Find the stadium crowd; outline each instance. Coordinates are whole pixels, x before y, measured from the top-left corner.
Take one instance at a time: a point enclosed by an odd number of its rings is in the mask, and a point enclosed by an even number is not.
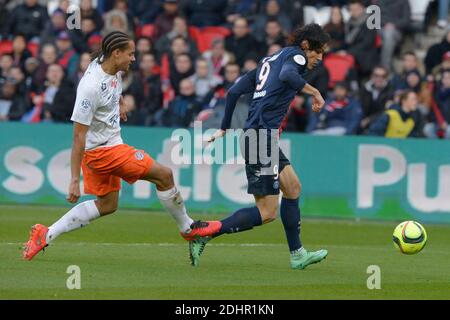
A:
[[[136,43],[136,62],[123,79],[123,97],[130,111],[126,125],[177,127],[188,127],[196,120],[202,121],[205,128],[219,128],[222,117],[227,90],[242,74],[256,68],[259,60],[285,46],[290,32],[298,25],[314,22],[321,24],[330,34],[332,39],[322,64],[308,74],[307,81],[318,89],[326,99],[326,105],[319,114],[311,113],[309,98],[300,94],[294,99],[282,126],[282,130],[332,135],[364,134],[392,137],[409,137],[450,138],[450,30],[448,26],[448,0],[438,0],[437,25],[446,31],[442,41],[427,48],[425,59],[420,59],[414,50],[401,50],[405,37],[416,32],[427,32],[411,28],[411,2],[420,0],[190,0],[60,0],[40,1],[36,0],[12,1],[0,0],[0,121],[45,122],[69,122],[76,95],[77,85],[90,62],[90,54],[99,49],[103,37],[113,30],[120,30],[134,36]],[[243,127],[252,95],[240,97],[233,119],[233,127]],[[381,26],[380,30],[367,28],[366,6],[377,4],[381,10]],[[70,4],[79,5],[79,21],[76,12],[68,10]],[[68,28],[68,21],[79,22],[79,28]]]

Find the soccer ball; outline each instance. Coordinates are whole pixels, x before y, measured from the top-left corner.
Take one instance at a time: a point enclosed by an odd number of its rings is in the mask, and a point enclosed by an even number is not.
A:
[[[398,225],[395,229],[393,233],[393,240],[394,244],[402,253],[410,255],[415,254],[419,252],[425,247],[427,240],[427,234],[425,229],[422,225],[415,221],[404,221]]]

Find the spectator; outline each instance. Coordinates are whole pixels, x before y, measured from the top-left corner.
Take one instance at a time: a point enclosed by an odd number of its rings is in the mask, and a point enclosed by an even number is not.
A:
[[[32,56],[31,52],[27,49],[27,45],[26,38],[22,35],[16,35],[13,40],[13,53],[14,65],[19,66],[22,68],[24,67],[25,60]]]
[[[95,23],[91,18],[85,18],[81,20],[81,30],[75,29],[70,31],[70,35],[72,39],[73,46],[78,53],[89,52],[90,48],[88,44],[89,39],[94,35],[97,35]]]
[[[153,40],[152,42],[151,38],[145,37],[141,37],[136,40],[136,54],[135,52],[136,59],[136,63],[133,63],[131,67],[133,71],[135,71],[139,70],[139,66],[142,58],[144,54],[150,53],[151,54],[155,54],[154,45]]]
[[[46,8],[38,4],[38,0],[25,0],[25,3],[16,6],[8,15],[9,17],[6,28],[6,36],[20,34],[24,35],[27,41],[39,39],[40,33],[45,27],[49,19]]]
[[[396,46],[401,42],[404,33],[409,25],[411,14],[409,2],[404,0],[375,0],[374,4],[379,6],[381,11],[381,24],[382,28],[381,31],[382,41],[381,60],[381,64],[392,70],[392,60]]]
[[[223,73],[223,70],[226,65],[234,61],[234,56],[225,50],[225,45],[224,40],[220,39],[215,39],[212,43],[211,50],[205,51],[202,56],[208,61],[209,69],[210,74],[219,75],[220,77]]]
[[[227,8],[225,13],[226,19],[226,26],[231,27],[236,19],[240,17],[253,16],[256,11],[257,5],[257,0],[228,0]]]
[[[121,11],[126,15],[128,26],[128,30],[134,31],[136,29],[136,25],[134,19],[134,17],[130,14],[127,1],[125,0],[115,0],[114,7],[114,9]]]
[[[411,70],[405,74],[405,86],[400,89],[400,91],[409,90],[414,92],[417,94],[418,102],[418,109],[424,114],[428,113],[431,103],[431,93],[428,88],[419,71],[417,70]]]
[[[280,28],[283,32],[290,33],[292,30],[292,23],[289,16],[284,12],[281,11],[280,6],[277,0],[268,0],[265,9],[265,13],[261,14],[257,16],[254,23],[252,27],[252,34],[254,34],[257,41],[262,42],[265,40],[265,34],[267,30],[266,26],[268,21],[272,21],[274,20],[278,22]]]
[[[218,85],[222,83],[222,79],[218,76],[209,74],[208,65],[208,61],[202,58],[198,58],[196,62],[196,67],[195,74],[188,78],[194,83],[195,89],[195,93],[199,100],[205,103],[210,102],[203,100],[208,96],[212,96],[215,89]]]
[[[45,87],[43,93],[43,106],[44,116],[46,121],[61,122],[69,122],[75,101],[76,95],[76,91],[71,82],[66,80],[65,77],[63,68],[58,64],[53,64],[48,67],[46,78]]]
[[[163,115],[160,120],[163,126],[172,127],[188,127],[193,120],[196,115],[201,111],[201,105],[197,98],[195,94],[195,87],[193,82],[189,79],[183,79],[180,83],[180,93],[176,96],[174,100],[170,102],[168,109],[163,111]]]
[[[19,120],[22,116],[27,110],[27,105],[25,97],[17,92],[16,81],[11,78],[7,78],[5,82],[0,88],[0,121],[14,121]]]
[[[349,10],[350,8],[350,18],[345,27],[345,40],[347,52],[354,56],[359,68],[359,75],[364,76],[370,73],[373,68],[378,64],[378,53],[375,47],[376,31],[367,28],[366,24],[368,16],[365,12],[365,7],[361,0],[350,0]]]
[[[155,70],[157,69],[155,57],[152,53],[144,53],[139,64],[139,70],[135,75],[135,80],[130,88],[129,93],[133,95],[135,102],[135,114],[140,114],[141,121],[134,123],[137,125],[152,125],[156,124],[155,114],[162,108],[162,99],[161,82],[159,74]]]
[[[25,61],[25,66],[24,70],[25,74],[25,91],[28,99],[29,97],[29,92],[35,92],[39,86],[39,84],[38,84],[34,81],[36,72],[39,66],[39,61],[37,58],[31,57]]]
[[[440,80],[440,78],[438,77],[442,76],[443,71],[448,70],[450,69],[450,50],[443,55],[443,56],[441,64],[435,67],[432,74],[429,78],[431,79],[429,80],[434,80],[436,77],[436,80]]]
[[[242,69],[242,73],[244,74],[253,70],[257,68],[258,66],[258,62],[255,57],[251,57],[251,56],[245,60],[244,65]]]
[[[263,40],[264,50],[262,51],[267,52],[269,47],[273,44],[279,44],[283,48],[286,44],[286,36],[281,28],[280,24],[279,23],[276,19],[271,19],[267,21],[265,28],[265,36]]]
[[[195,0],[186,0],[184,3],[183,11],[190,25],[198,27],[217,26],[221,25],[225,23],[224,17],[227,6],[227,0],[205,0],[201,1]]]
[[[8,75],[8,78],[14,80],[16,88],[17,95],[21,95],[26,98],[28,93],[27,90],[27,86],[25,82],[25,75],[21,68],[17,66],[10,68]]]
[[[195,48],[191,48],[187,39],[182,37],[183,36],[178,36],[174,38],[173,38],[169,52],[169,58],[171,66],[171,69],[174,65],[174,57],[180,54],[185,53],[189,54],[192,57],[196,57],[196,52],[197,52]]]
[[[192,60],[190,56],[184,53],[175,56],[175,68],[170,70],[170,82],[177,96],[180,92],[180,84],[181,80],[189,77],[194,74],[194,70]]]
[[[126,15],[123,11],[116,9],[114,9],[105,14],[105,18],[104,16],[105,22],[104,27],[101,33],[104,38],[105,36],[113,31],[120,31],[132,36],[134,35],[133,31],[129,29],[129,27],[128,20]]]
[[[253,92],[252,92],[245,95],[243,95],[238,99],[231,123],[231,128],[244,128],[246,120],[248,116],[249,106],[252,100],[253,96]],[[239,79],[241,72],[238,65],[234,63],[227,65],[225,69],[224,86],[226,89],[227,93],[229,89]],[[225,101],[223,99],[223,113],[224,111],[224,105]],[[220,120],[224,117],[221,115]]]
[[[414,71],[418,71],[420,74],[419,69],[419,65],[418,60],[416,54],[412,51],[408,51],[403,54],[400,73],[397,73],[393,76],[392,83],[394,90],[401,90],[405,88],[406,88],[406,74],[409,72]]]
[[[86,71],[88,67],[91,62],[91,57],[89,53],[82,53],[80,57],[76,72],[72,75],[71,80],[73,83],[75,87],[77,87],[81,79]]]
[[[230,63],[225,66],[224,75],[224,80],[223,85],[227,92],[235,82],[240,76],[241,74],[239,65],[236,63]]]
[[[146,1],[138,0],[128,0],[129,9],[132,15],[136,18],[136,22],[140,24],[149,24],[154,23],[155,19],[161,11],[161,0],[144,0]]]
[[[46,78],[47,72],[49,65],[57,63],[57,51],[56,47],[52,44],[47,44],[42,47],[42,51],[40,57],[40,61],[39,66],[36,71],[34,78],[34,83],[41,85],[44,83]]]
[[[56,44],[58,51],[58,58],[57,63],[63,67],[67,74],[70,79],[75,73],[78,65],[79,56],[73,48],[71,40],[69,35],[66,31],[62,31],[57,38]]]
[[[282,46],[280,44],[276,43],[275,43],[271,45],[270,45],[267,51],[266,56],[269,56],[274,54],[282,49]]]
[[[393,89],[389,81],[389,72],[385,67],[380,65],[374,68],[371,75],[370,80],[365,83],[360,90],[360,100],[363,110],[363,118],[360,124],[360,128],[363,133],[370,125],[370,124],[384,112],[387,104],[393,97]]]
[[[236,61],[241,68],[243,66],[245,59],[249,54],[260,54],[260,45],[254,37],[250,33],[247,19],[243,18],[240,18],[235,21],[232,31],[232,34],[225,38],[225,46],[226,50],[234,54],[236,59]]]
[[[171,30],[160,37],[156,43],[155,48],[160,57],[164,52],[169,51],[171,44],[174,39],[178,37],[182,37],[185,41],[189,49],[190,54],[193,56],[197,56],[198,52],[196,43],[190,36],[188,30],[188,26],[185,18],[177,16],[174,19],[173,25]]]
[[[440,64],[441,64],[445,53],[449,51],[450,51],[450,30],[449,30],[444,37],[441,43],[438,43],[431,46],[428,50],[426,55],[425,60],[426,71],[427,75],[431,74],[434,68]]]
[[[6,79],[9,73],[9,71],[13,65],[14,61],[12,55],[8,54],[4,54],[0,56],[0,87],[5,80],[6,82]]]
[[[98,11],[94,8],[92,4],[92,0],[80,0],[80,9],[81,19],[90,19],[94,22],[95,26],[95,32],[99,32],[103,29],[104,25],[104,21],[102,17]]]
[[[362,109],[359,102],[349,96],[349,91],[346,83],[338,82],[335,86],[332,96],[328,98],[322,110],[319,114],[311,112],[309,118],[307,132],[317,135],[348,135],[355,134],[362,116]]]
[[[429,138],[437,138],[438,135],[450,140],[450,126],[448,125],[450,122],[450,68],[442,73],[441,79],[436,89],[434,96],[436,102],[439,110],[438,112],[442,115],[444,121],[442,123],[438,123],[437,118],[435,112],[430,112],[429,117],[430,122],[425,125],[424,132],[425,136]]]
[[[97,34],[94,34],[90,36],[89,37],[87,40],[88,48],[87,52],[88,52],[92,53],[97,52],[101,49],[103,37]]]
[[[45,28],[42,32],[40,36],[41,41],[40,44],[41,46],[48,43],[55,43],[57,37],[60,32],[66,30],[66,13],[59,8],[52,13],[50,21],[47,24]]]
[[[384,136],[390,138],[396,138],[419,137],[421,136],[421,127],[422,121],[420,112],[417,112],[417,105],[418,101],[416,93],[410,90],[407,90],[400,95],[399,105],[395,104],[387,110],[370,126],[369,135]]]
[[[156,19],[154,25],[154,30],[153,37],[156,41],[163,35],[167,33],[173,29],[174,23],[174,19],[179,15],[178,8],[178,0],[163,0],[163,11]]]
[[[345,49],[345,24],[343,18],[342,12],[340,7],[336,6],[331,8],[330,21],[324,26],[324,30],[330,34],[331,39],[328,45],[331,52],[339,51]]]

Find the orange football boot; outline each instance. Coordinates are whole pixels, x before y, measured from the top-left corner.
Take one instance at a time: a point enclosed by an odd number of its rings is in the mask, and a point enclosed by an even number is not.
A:
[[[191,225],[191,231],[188,233],[180,233],[181,236],[187,241],[191,241],[198,238],[203,237],[211,237],[221,229],[222,223],[219,221],[203,221],[197,220],[199,221],[194,221]]]
[[[25,245],[23,252],[23,259],[27,260],[31,260],[37,253],[44,249],[47,245],[46,240],[46,236],[48,232],[48,227],[41,224],[37,224],[31,227],[30,236],[28,241]]]

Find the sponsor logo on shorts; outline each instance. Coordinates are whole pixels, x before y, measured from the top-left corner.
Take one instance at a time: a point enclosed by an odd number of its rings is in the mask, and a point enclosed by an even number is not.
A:
[[[144,159],[144,155],[143,152],[139,151],[136,151],[135,154],[135,158],[140,161]]]
[[[273,184],[273,188],[275,189],[279,189],[279,181],[275,181]]]

